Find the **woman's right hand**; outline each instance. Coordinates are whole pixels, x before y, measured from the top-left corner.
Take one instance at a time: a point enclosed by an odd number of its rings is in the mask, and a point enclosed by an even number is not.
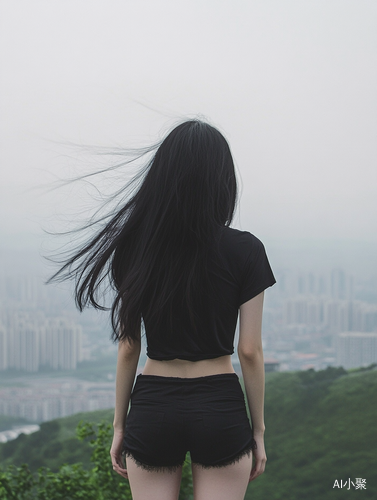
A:
[[[267,459],[265,450],[264,441],[264,434],[260,434],[256,433],[254,436],[255,441],[257,445],[257,448],[253,450],[253,454],[254,462],[249,479],[249,483],[260,475],[264,472]]]

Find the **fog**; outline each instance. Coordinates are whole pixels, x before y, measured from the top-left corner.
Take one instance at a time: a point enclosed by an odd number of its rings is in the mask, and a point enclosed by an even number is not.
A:
[[[273,264],[280,266],[351,266],[358,272],[376,271],[377,227],[376,108],[377,68],[376,61],[377,29],[377,2],[364,0],[289,0],[231,1],[213,0],[73,1],[7,1],[0,2],[1,81],[0,234],[2,252],[38,250],[45,239],[42,230],[62,214],[73,216],[82,199],[79,193],[71,196],[65,191],[46,191],[58,179],[91,167],[66,144],[117,147],[142,146],[153,142],[178,121],[192,116],[203,116],[220,129],[229,140],[242,183],[242,191],[235,226],[254,233],[265,243]]]

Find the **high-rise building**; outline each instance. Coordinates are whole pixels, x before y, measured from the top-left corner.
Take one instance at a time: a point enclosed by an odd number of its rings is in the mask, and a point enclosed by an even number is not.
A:
[[[353,278],[349,276],[341,269],[336,268],[332,270],[331,275],[331,294],[334,299],[349,300],[353,298],[354,291]]]
[[[377,332],[343,332],[337,335],[337,364],[346,368],[353,368],[370,365],[377,362]]]
[[[81,327],[64,318],[53,318],[46,321],[44,329],[43,340],[40,345],[43,363],[48,365],[54,369],[61,369],[66,370],[75,369],[78,363],[81,359],[81,340],[82,332]]]
[[[5,370],[8,368],[7,359],[7,338],[6,331],[4,326],[0,321],[0,371]]]
[[[330,334],[335,334],[343,331],[377,331],[377,306],[359,301],[352,300],[326,299],[327,298],[298,296],[284,301],[283,316],[283,326],[304,325],[323,328]]]
[[[42,365],[55,369],[66,370],[76,369],[77,363],[81,360],[82,328],[67,318],[47,318],[40,312],[7,311],[1,315],[3,320],[0,329],[0,370],[11,368],[33,372],[37,372]]]

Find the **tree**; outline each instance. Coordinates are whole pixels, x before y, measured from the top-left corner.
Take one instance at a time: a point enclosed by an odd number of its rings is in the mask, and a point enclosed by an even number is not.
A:
[[[58,472],[52,472],[49,468],[43,467],[38,470],[37,474],[33,475],[26,464],[19,467],[9,466],[4,470],[0,470],[0,500],[132,500],[129,483],[113,471],[109,454],[112,434],[110,424],[103,422],[97,425],[89,422],[80,422],[77,428],[77,435],[79,440],[88,440],[93,449],[91,457],[93,468],[89,471],[84,469],[81,463],[70,465],[62,465]],[[190,500],[192,496],[192,481],[190,460],[186,458],[182,473],[182,479],[179,500]]]

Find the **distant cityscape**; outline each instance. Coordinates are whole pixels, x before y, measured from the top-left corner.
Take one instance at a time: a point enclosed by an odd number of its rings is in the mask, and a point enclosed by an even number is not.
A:
[[[81,412],[114,407],[115,347],[110,340],[110,331],[105,315],[90,311],[81,315],[75,310],[71,294],[56,286],[46,286],[39,276],[13,275],[2,274],[0,281],[0,414],[24,419],[34,423]],[[377,277],[359,281],[340,268],[325,274],[287,270],[276,271],[277,284],[266,292],[263,328],[263,339],[266,371],[304,370],[309,368],[322,369],[331,366],[354,368],[377,363]],[[94,372],[98,362],[110,355],[114,356],[114,362],[104,374],[104,379],[96,382],[74,376],[85,363],[92,363]],[[142,371],[146,359],[144,342],[138,372]],[[236,352],[232,357],[236,372],[242,374]],[[235,342],[236,348],[238,334],[237,330]],[[58,377],[51,377],[55,371]]]
[[[37,378],[29,381],[27,387],[0,387],[0,415],[7,415],[19,417],[35,422],[41,422],[82,412],[87,412],[114,407],[115,388],[114,381],[97,383],[90,382],[73,379],[59,379]]]
[[[277,275],[278,282],[271,292],[267,292],[263,334],[265,357],[278,360],[280,370],[324,369],[328,366],[341,366],[351,368],[368,365],[377,361],[377,299],[376,294],[377,284],[375,278],[367,282],[357,281],[340,269],[334,269],[327,275],[287,271],[281,272]]]
[[[9,368],[31,372],[36,372],[43,367],[59,370],[69,370],[76,369],[77,363],[83,360],[82,345],[82,327],[68,319],[63,317],[46,318],[41,311],[30,312],[20,311],[7,311],[2,310],[0,314],[0,371]]]

